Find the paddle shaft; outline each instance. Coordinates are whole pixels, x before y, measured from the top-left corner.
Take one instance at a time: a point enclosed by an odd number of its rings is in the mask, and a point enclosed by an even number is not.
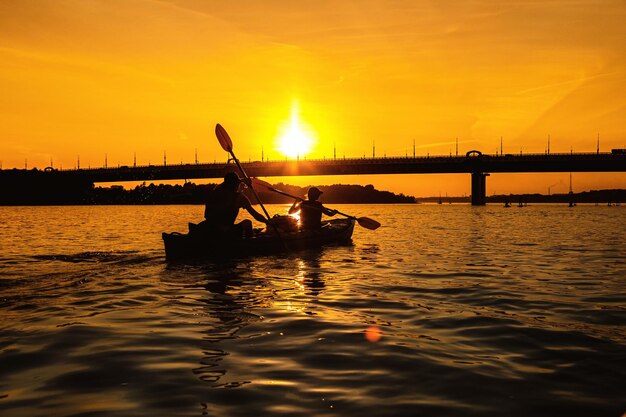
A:
[[[297,200],[304,201],[305,201],[303,198],[292,195],[281,190],[279,190],[273,187],[266,187],[269,189],[274,192],[290,197]],[[355,220],[358,220],[357,217],[343,213],[337,210],[332,209],[336,212],[336,213]]]
[[[251,182],[248,176],[238,160],[234,154],[234,153],[231,149],[229,152],[231,155],[237,166],[246,180],[251,184]],[[253,193],[256,199],[260,205],[264,213],[268,220],[269,222],[270,218],[269,214],[267,211],[259,197],[254,188],[250,185],[249,187]]]
[[[287,250],[287,246],[282,238],[280,231],[276,225],[271,220],[270,216],[252,185],[253,184],[233,152],[233,144],[231,138],[223,127],[218,123],[216,126],[215,132],[218,140],[222,148],[229,153],[244,177],[247,181],[247,184],[252,191],[256,199],[260,205],[267,219],[267,224],[271,225],[282,244]]]
[[[351,219],[358,220],[360,220],[357,217],[343,213],[337,210],[334,210],[336,213],[344,216]]]
[[[268,189],[272,191],[292,198],[296,200],[303,201],[305,200],[303,198],[292,195],[283,191],[270,186],[266,186]]]
[[[367,229],[371,230],[375,230],[381,226],[381,224],[375,220],[366,217],[362,217],[358,218],[354,216],[335,210],[335,214],[336,213],[351,219],[356,220],[359,225]],[[268,183],[264,181],[256,179],[253,179],[253,182],[255,182],[259,185],[269,190],[289,197],[299,201],[305,201],[303,198],[295,196],[273,187]]]

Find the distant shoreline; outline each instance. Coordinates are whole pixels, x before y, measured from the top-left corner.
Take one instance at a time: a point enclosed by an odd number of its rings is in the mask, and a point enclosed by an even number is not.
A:
[[[606,190],[594,190],[577,193],[557,194],[546,195],[537,193],[529,194],[515,194],[503,195],[499,194],[486,197],[486,203],[499,203],[504,204],[507,202],[512,205],[518,205],[520,202],[524,204],[533,203],[565,203],[612,204],[619,204],[626,203],[626,190],[622,189],[610,189]],[[432,196],[428,197],[415,198],[418,203],[432,202],[437,203],[440,201],[443,203],[470,203],[470,196],[458,196],[444,197]]]
[[[17,196],[12,197],[5,195],[0,201],[0,205],[9,206],[74,205],[164,205],[203,204],[215,184],[203,184],[199,185],[189,182],[183,185],[153,184],[142,184],[131,189],[125,189],[121,186],[115,185],[108,187],[95,187],[72,189],[47,189],[43,192],[34,192],[27,190]],[[332,204],[416,204],[415,197],[375,189],[372,185],[347,185],[337,184],[329,186],[317,186],[323,193],[320,199],[323,203]],[[266,204],[292,204],[295,199],[269,191],[256,190],[262,202]],[[305,196],[308,188],[279,183],[272,186],[294,196]],[[244,193],[253,204],[257,203],[253,193],[249,189],[245,189]]]
[[[70,184],[66,187],[22,188],[20,193],[0,195],[0,206],[85,205],[166,205],[203,204],[209,191],[216,184],[197,184],[189,182],[182,185],[156,184],[142,184],[132,189],[126,189],[121,186],[99,187]],[[391,204],[447,203],[470,204],[470,196],[440,196],[418,197],[378,190],[371,186],[335,184],[328,186],[317,186],[323,193],[320,200],[327,204]],[[486,198],[487,204],[506,204],[514,205],[538,203],[570,204],[568,203],[615,205],[626,203],[626,189],[608,189],[606,190],[594,190],[577,193],[567,193],[546,195],[537,193],[525,194],[491,195]],[[293,202],[292,198],[272,192],[258,189],[257,193],[264,204],[289,204]],[[294,196],[306,196],[307,187],[279,183],[272,186]],[[253,204],[257,203],[256,198],[247,188],[244,192]]]

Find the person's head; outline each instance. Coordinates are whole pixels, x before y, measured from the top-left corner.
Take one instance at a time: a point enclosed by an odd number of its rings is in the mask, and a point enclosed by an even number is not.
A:
[[[235,190],[237,190],[241,181],[238,175],[234,172],[228,172],[224,177],[224,185],[229,188]]]
[[[317,187],[310,187],[307,194],[308,198],[308,200],[313,201],[317,200],[322,193]]]

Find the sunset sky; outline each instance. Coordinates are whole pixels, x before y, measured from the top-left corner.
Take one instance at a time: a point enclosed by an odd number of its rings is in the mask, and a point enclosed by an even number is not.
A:
[[[161,164],[166,151],[168,163],[194,163],[196,150],[200,163],[227,159],[214,136],[214,124],[221,123],[232,136],[239,159],[282,158],[286,152],[301,152],[308,158],[331,157],[335,146],[339,157],[371,156],[374,142],[377,156],[412,156],[414,141],[417,155],[454,154],[457,137],[461,153],[475,148],[489,154],[499,151],[502,136],[504,153],[544,152],[550,134],[551,152],[594,151],[599,134],[601,151],[626,147],[626,2],[594,0],[514,1],[467,0],[257,1],[147,0],[13,0],[0,2],[0,159],[3,169],[50,166],[73,168],[79,156],[81,166],[103,166],[106,153],[109,166],[132,165],[135,152],[138,164]],[[459,195],[470,192],[469,175],[410,175],[324,178],[280,179],[294,184],[371,183],[379,188],[421,196],[442,194]],[[570,173],[525,175],[495,174],[488,179],[488,194],[515,192],[567,192]],[[626,174],[574,174],[574,190],[626,187]]]

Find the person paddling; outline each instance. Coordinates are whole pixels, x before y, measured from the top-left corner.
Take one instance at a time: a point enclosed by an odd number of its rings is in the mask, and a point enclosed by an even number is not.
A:
[[[310,187],[307,194],[308,199],[296,201],[289,210],[289,214],[294,214],[299,212],[300,220],[300,230],[317,230],[321,229],[321,222],[322,214],[325,214],[329,216],[334,216],[338,212],[335,210],[329,209],[323,206],[321,202],[317,201],[322,193],[317,187]]]
[[[253,208],[248,198],[239,191],[242,181],[235,172],[230,172],[225,175],[223,183],[216,186],[207,196],[205,207],[204,216],[206,220],[200,224],[205,232],[212,232],[240,238],[251,237],[253,233],[252,222],[247,219],[235,224],[240,208],[245,209],[257,221],[267,224],[268,220]]]

